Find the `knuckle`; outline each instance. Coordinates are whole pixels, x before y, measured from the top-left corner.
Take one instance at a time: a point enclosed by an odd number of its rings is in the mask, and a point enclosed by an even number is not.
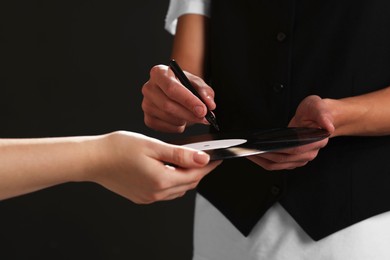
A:
[[[136,204],[143,204],[143,200],[134,198],[130,200]]]
[[[305,145],[301,146],[298,146],[292,149],[291,153],[294,154],[301,154],[305,152],[306,152],[307,146]]]
[[[200,176],[196,176],[194,179],[194,184],[197,185],[202,179],[204,175]]]
[[[289,156],[287,155],[281,155],[277,157],[276,158],[275,162],[278,163],[285,163],[289,161]]]
[[[156,76],[164,71],[164,66],[162,65],[157,65],[153,66],[150,70],[150,77],[152,78]]]
[[[188,77],[191,81],[194,84],[199,87],[207,86],[204,80],[200,77],[196,75],[190,73],[186,73]]]
[[[154,191],[153,194],[158,193],[160,191],[165,189],[168,185],[167,185],[165,180],[157,179],[159,180],[155,180],[152,184],[152,187]]]
[[[194,189],[198,186],[199,182],[200,181],[195,181],[197,182],[192,183],[189,187],[190,190]]]
[[[329,138],[327,138],[323,140],[320,144],[320,148],[323,148],[328,144]]]
[[[300,162],[296,162],[285,169],[289,170],[293,170],[297,168],[302,167],[308,164],[309,161],[304,161]]]
[[[185,125],[175,126],[177,125],[173,126],[172,126],[169,128],[169,132],[176,133],[183,133],[185,130],[186,126]]]
[[[144,121],[145,125],[151,128],[155,127],[154,125],[154,121],[148,116],[144,116]]]
[[[173,150],[172,154],[174,162],[177,164],[182,166],[184,164],[185,160],[185,150],[178,147],[175,147]]]
[[[179,194],[178,193],[178,198],[183,197],[186,193],[187,192],[183,192]]]
[[[185,131],[186,127],[186,125],[181,125],[183,126],[179,126],[176,128],[176,132],[181,133],[183,133]]]
[[[311,153],[308,159],[308,161],[312,161],[313,160],[317,157],[318,153],[316,150],[315,152]]]
[[[149,108],[147,107],[149,107],[148,103],[144,98],[141,103],[141,107],[144,112],[148,110]]]
[[[154,193],[150,195],[149,199],[152,203],[155,202],[162,200],[162,196],[158,193]]]
[[[279,170],[279,169],[276,164],[271,164],[269,165],[268,165],[264,168],[269,171],[274,171]]]
[[[153,192],[149,194],[148,194],[144,200],[145,204],[149,204],[159,201],[163,199],[161,195],[159,193]]]
[[[194,100],[193,96],[188,96],[190,97],[186,97],[184,100],[184,104],[188,105],[186,106],[192,106],[190,105],[194,103],[193,100]]]
[[[133,201],[133,202],[140,205],[144,205],[153,203],[154,202],[147,197],[144,198],[140,198],[131,200]]]
[[[176,82],[173,80],[169,80],[167,84],[166,83],[166,87],[165,91],[168,96],[173,96],[175,93],[177,89],[177,82]]]
[[[144,84],[143,85],[141,89],[141,93],[144,95],[142,96],[146,96],[148,94],[150,83],[150,81],[148,81]]]
[[[265,170],[272,171],[275,169],[275,164],[273,163],[261,163],[261,167],[265,169]]]
[[[200,169],[199,173],[195,176],[193,181],[197,184],[201,182],[204,177],[209,173],[209,171],[204,169]]]
[[[193,82],[197,89],[199,93],[203,93],[204,95],[214,97],[215,93],[213,89],[206,84],[201,78],[197,77],[196,77],[191,80]]]
[[[304,161],[306,162],[303,162],[298,166],[301,167],[306,165],[310,162],[308,161]]]

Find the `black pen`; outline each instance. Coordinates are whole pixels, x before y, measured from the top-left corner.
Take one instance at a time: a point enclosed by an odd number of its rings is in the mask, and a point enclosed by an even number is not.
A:
[[[175,75],[184,86],[188,89],[196,96],[201,100],[203,101],[199,94],[192,85],[180,67],[174,59],[172,59],[169,64],[170,69],[171,68]],[[205,116],[206,120],[218,131],[220,130],[215,117],[213,113],[206,106],[207,110],[207,112]]]

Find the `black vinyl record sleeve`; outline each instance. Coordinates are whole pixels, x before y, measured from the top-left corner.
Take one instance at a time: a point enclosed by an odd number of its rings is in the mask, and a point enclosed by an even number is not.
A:
[[[247,131],[228,133],[204,134],[175,139],[169,143],[180,145],[204,151],[210,155],[210,160],[221,160],[240,157],[244,157],[267,152],[275,151],[307,144],[319,141],[330,136],[330,135],[326,130],[314,128],[305,128],[297,127],[293,128],[260,129]]]

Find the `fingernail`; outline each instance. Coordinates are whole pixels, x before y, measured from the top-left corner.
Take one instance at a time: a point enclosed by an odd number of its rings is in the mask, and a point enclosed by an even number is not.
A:
[[[196,114],[196,115],[200,117],[204,115],[204,108],[201,106],[195,106],[194,110]]]
[[[194,154],[193,158],[196,163],[201,164],[206,164],[209,160],[209,155],[204,152],[199,151],[199,152],[194,153]]]

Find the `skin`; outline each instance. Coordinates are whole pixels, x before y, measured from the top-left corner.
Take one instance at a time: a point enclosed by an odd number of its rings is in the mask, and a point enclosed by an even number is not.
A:
[[[293,127],[316,127],[325,129],[331,133],[330,138],[337,136],[381,136],[390,134],[390,86],[377,91],[358,96],[344,98],[336,100],[313,95],[302,100],[288,126]],[[205,108],[201,101],[189,93],[183,90],[183,86],[173,77],[166,66],[159,65],[158,70],[154,67],[150,76],[150,80],[143,86],[143,107],[146,125],[156,130],[170,132],[182,132],[188,126],[194,123],[205,123],[202,119],[205,113]],[[211,88],[201,80],[204,74],[207,49],[204,45],[207,41],[205,37],[208,25],[207,18],[199,15],[191,14],[181,16],[178,20],[178,25],[174,41],[172,56],[188,74],[192,72],[191,78],[205,103],[211,110],[215,109],[216,105],[213,99],[215,94]],[[318,142],[277,152],[269,153],[248,157],[251,161],[268,170],[294,169],[305,165],[316,157],[321,149],[327,145],[329,138]],[[192,32],[202,36],[196,38]]]
[[[94,182],[138,204],[145,204],[163,200],[171,200],[182,196],[189,190],[194,189],[202,178],[217,166],[219,162],[209,163],[209,156],[202,152],[178,146],[168,144],[156,139],[132,132],[118,131],[103,135],[71,137],[24,139],[0,139],[0,200],[36,191],[59,184],[70,182]]]

